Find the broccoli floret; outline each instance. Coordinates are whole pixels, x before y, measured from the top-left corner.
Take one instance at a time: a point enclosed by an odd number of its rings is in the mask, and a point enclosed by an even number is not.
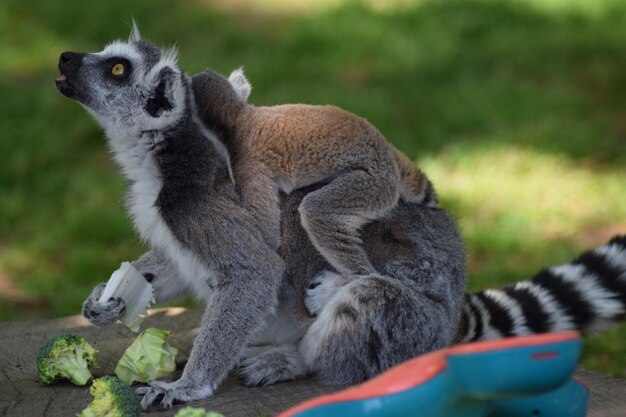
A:
[[[168,344],[166,340],[171,331],[162,330],[154,328],[148,328],[138,336],[128,348],[127,348],[116,366],[115,373],[120,379],[130,385],[135,381],[147,383],[166,376],[172,373],[176,367],[175,360],[178,350]]]
[[[140,412],[140,406],[139,397],[131,387],[117,378],[112,376],[105,376],[94,380],[89,390],[94,399],[77,417],[138,417]]]
[[[208,412],[203,408],[198,408],[186,407],[179,410],[174,417],[224,417],[223,414],[211,411],[212,412]]]
[[[88,367],[97,367],[96,358],[97,351],[82,337],[67,334],[54,337],[43,346],[39,351],[37,357],[37,364],[39,376],[42,383],[49,384],[59,379],[68,379],[73,383],[77,385],[85,385],[92,377]]]

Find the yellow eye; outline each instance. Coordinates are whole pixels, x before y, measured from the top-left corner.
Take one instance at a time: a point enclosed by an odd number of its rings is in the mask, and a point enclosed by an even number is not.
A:
[[[120,63],[116,63],[112,68],[111,73],[116,76],[120,76],[124,74],[125,70],[125,68],[124,64]]]

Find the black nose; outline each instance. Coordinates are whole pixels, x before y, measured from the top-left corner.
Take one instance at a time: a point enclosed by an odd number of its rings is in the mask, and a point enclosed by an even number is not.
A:
[[[73,60],[80,59],[84,54],[81,53],[71,52],[66,51],[66,52],[61,53],[59,61],[60,64],[64,65],[69,63]]]
[[[77,68],[82,64],[82,60],[85,55],[84,53],[70,52],[62,52],[59,58],[59,69],[62,74],[69,74],[75,72]]]

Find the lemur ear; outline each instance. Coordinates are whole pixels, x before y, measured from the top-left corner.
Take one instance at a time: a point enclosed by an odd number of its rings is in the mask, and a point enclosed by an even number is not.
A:
[[[171,110],[174,106],[174,93],[180,74],[171,67],[163,67],[156,76],[152,84],[154,87],[146,104],[146,111],[153,117],[160,117],[163,112]]]
[[[231,73],[228,79],[230,83],[240,97],[245,103],[249,97],[251,93],[252,87],[250,83],[245,76],[242,66]]]
[[[132,23],[132,27],[131,32],[129,38],[129,42],[137,42],[142,40],[142,38],[137,24],[135,20],[133,18]]]

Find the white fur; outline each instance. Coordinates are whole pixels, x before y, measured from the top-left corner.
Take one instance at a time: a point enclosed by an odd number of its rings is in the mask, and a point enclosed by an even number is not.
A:
[[[323,270],[310,279],[310,285],[317,284],[314,288],[307,288],[305,295],[305,304],[309,312],[314,315],[317,315],[336,293],[339,287],[337,284],[341,276],[341,275],[333,271],[327,270]]]
[[[605,257],[610,264],[614,267],[624,271],[620,276],[621,279],[626,279],[626,251],[622,249],[619,245],[615,244],[613,245],[606,245],[596,249],[594,252],[601,255]]]
[[[503,337],[501,333],[490,325],[490,316],[489,312],[480,300],[479,298],[472,294],[469,294],[468,300],[480,313],[479,318],[482,324],[483,332],[479,340],[490,340],[499,339]]]
[[[578,265],[567,264],[551,268],[551,271],[572,285],[588,304],[592,306],[594,314],[594,320],[591,327],[597,330],[604,328],[608,323],[607,319],[610,319],[624,312],[624,307],[622,303],[616,299],[617,295],[608,290],[598,283],[594,275],[587,270],[583,265]]]
[[[149,91],[156,87],[157,83],[155,79],[162,69],[168,67],[175,71],[176,77],[173,93],[173,99],[171,102],[173,108],[163,113],[158,117],[152,117],[145,112],[142,112],[143,117],[135,122],[142,131],[153,130],[162,130],[174,125],[184,114],[187,110],[185,102],[185,89],[182,83],[182,77],[185,76],[178,68],[175,57],[168,56],[165,51],[161,59],[145,76],[142,84],[148,87]],[[172,49],[169,53],[175,53]]]
[[[140,168],[138,174],[130,188],[130,199],[129,211],[137,230],[141,237],[153,247],[159,248],[165,252],[178,268],[180,275],[192,289],[197,298],[206,301],[211,293],[207,281],[214,273],[201,263],[193,253],[183,247],[174,237],[159,213],[155,203],[161,188],[161,180],[155,163],[151,155],[148,155]]]
[[[516,301],[501,290],[489,289],[484,292],[485,296],[489,297],[502,306],[511,315],[513,322],[513,326],[512,333],[519,336],[533,333],[527,328],[525,317],[520,306]]]
[[[133,63],[134,65],[141,64],[142,60],[140,55],[131,44],[121,41],[115,41],[108,44],[101,52],[90,54],[101,59],[104,59],[114,57],[122,57],[127,59]]]
[[[358,312],[360,311],[360,306],[351,292],[353,287],[361,284],[359,280],[354,280],[339,288],[322,309],[319,313],[317,318],[308,329],[299,346],[299,350],[306,364],[309,369],[314,369],[316,361],[321,354],[320,350],[324,345],[323,341],[327,339],[328,337],[341,331],[344,327],[353,324],[341,315],[337,315],[338,308],[345,305],[349,305]]]
[[[199,300],[207,300],[210,294],[210,289],[206,280],[213,276],[213,272],[197,259],[193,253],[183,247],[173,235],[159,213],[155,203],[162,186],[160,173],[151,153],[147,148],[153,147],[153,143],[161,138],[145,134],[134,137],[129,137],[122,132],[112,129],[107,130],[115,159],[130,182],[128,209],[136,230],[144,241],[166,253],[176,266],[181,276]]]
[[[129,42],[136,42],[141,41],[142,38],[137,24],[135,20],[133,18],[132,23],[132,27],[131,32],[129,38]]]
[[[229,77],[228,80],[235,90],[240,98],[246,103],[251,93],[252,87],[250,83],[245,76],[242,67],[240,67],[232,72]]]
[[[281,176],[277,176],[275,177],[274,181],[280,191],[287,194],[291,193],[294,189],[295,188],[292,181],[288,179]]]
[[[170,68],[174,70],[178,76],[179,80],[182,76],[178,66],[178,62],[177,51],[175,47],[166,48],[161,50],[162,54],[159,60],[144,76],[143,80],[144,85],[149,86],[150,84],[163,68]],[[184,104],[184,96],[185,92],[180,83],[176,83],[181,88],[177,89],[177,95],[173,98],[175,99],[173,104]]]

